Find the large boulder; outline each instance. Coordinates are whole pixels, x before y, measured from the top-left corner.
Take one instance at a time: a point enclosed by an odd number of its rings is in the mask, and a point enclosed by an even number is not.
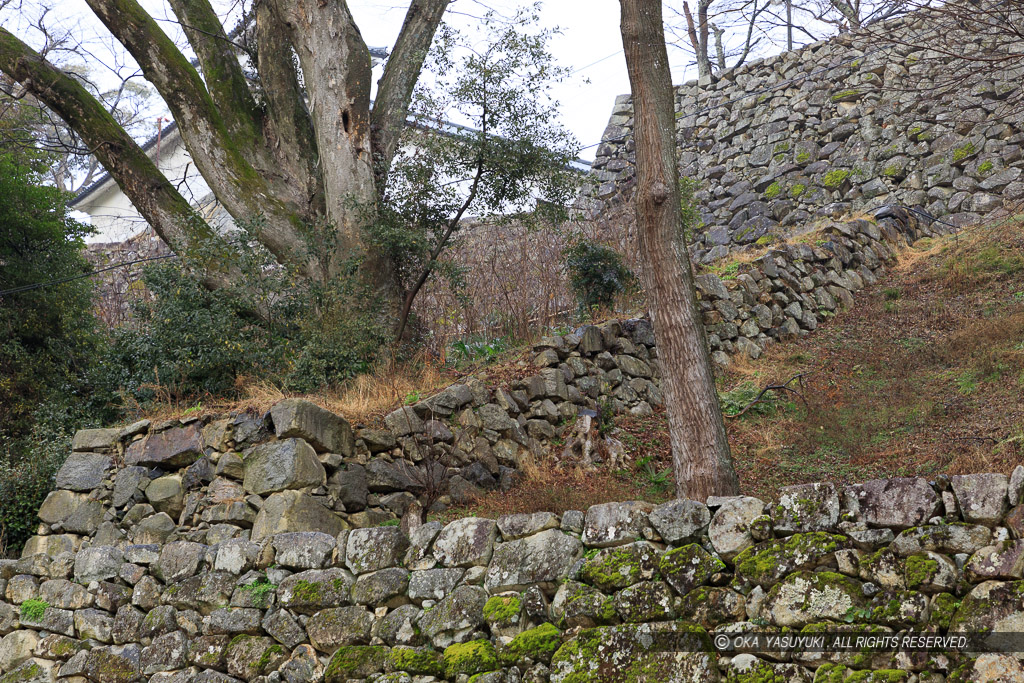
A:
[[[783,487],[777,504],[769,508],[775,531],[785,533],[834,530],[838,523],[841,505],[838,492],[832,483],[814,483],[794,486]]]
[[[483,609],[489,595],[483,587],[464,585],[457,588],[423,615],[418,625],[425,636],[429,638],[437,648],[445,648],[456,642],[463,642],[484,623]]]
[[[497,545],[485,576],[485,586],[490,592],[495,593],[511,590],[522,590],[535,584],[550,594],[568,574],[570,567],[583,555],[583,546],[579,539],[555,529],[550,529],[528,537]]]
[[[308,494],[293,489],[272,494],[264,503],[253,524],[252,540],[256,542],[278,533],[305,531],[320,531],[335,537],[348,526],[340,517]]]
[[[648,524],[648,515],[654,507],[652,504],[641,501],[631,501],[592,505],[586,512],[582,537],[583,543],[590,547],[609,547],[630,543],[641,537],[644,529]]]
[[[763,514],[764,504],[761,500],[751,497],[733,497],[727,499],[716,511],[709,526],[708,535],[715,550],[724,560],[729,561],[741,552],[755,543],[751,530],[754,520]]]
[[[434,557],[446,567],[461,567],[486,566],[490,560],[497,533],[497,527],[494,520],[474,517],[454,520],[444,527],[434,541]]]
[[[73,491],[90,491],[100,486],[113,466],[112,458],[107,455],[88,453],[72,453],[57,473],[55,480],[55,488]]]
[[[38,514],[39,519],[47,524],[54,524],[62,521],[73,514],[82,504],[89,500],[89,495],[68,490],[58,490],[50,492],[40,507]]]
[[[707,506],[698,501],[683,499],[676,499],[657,506],[650,513],[649,518],[652,525],[666,543],[677,544],[698,539],[700,535],[707,527],[711,520],[711,516]]]
[[[401,565],[405,553],[409,546],[408,538],[399,527],[390,526],[355,529],[348,534],[345,557],[346,565],[355,574],[363,574]]]
[[[178,519],[184,507],[184,489],[181,474],[170,474],[156,479],[149,483],[145,491],[146,498],[156,511],[166,513],[173,519]]]
[[[260,495],[290,489],[300,489],[320,486],[326,482],[326,472],[312,447],[300,438],[289,438],[281,441],[264,443],[249,450],[244,456],[245,470],[243,486],[246,491]]]
[[[318,452],[328,452],[348,457],[352,456],[354,440],[351,426],[345,419],[306,400],[295,398],[289,398],[275,404],[270,411],[276,435],[279,439],[295,437],[305,440]]]
[[[865,522],[871,526],[904,529],[920,525],[926,522],[938,512],[940,501],[939,497],[924,478],[916,477],[879,479],[847,487],[844,491],[844,505],[857,519]]]
[[[203,455],[204,445],[200,424],[195,422],[187,426],[171,428],[161,432],[149,434],[141,440],[133,442],[127,449],[124,460],[126,465],[137,465],[167,469],[176,469],[189,466]]]
[[[565,642],[552,657],[550,683],[569,683],[575,681],[600,681],[604,683],[632,683],[636,681],[658,681],[662,683],[710,683],[719,681],[715,654],[706,631],[698,626],[676,622],[601,627],[583,630]]]
[[[1008,509],[1008,479],[1005,474],[982,474],[956,475],[951,478],[951,485],[964,521],[989,526],[994,526],[1000,523]]]
[[[856,610],[865,608],[865,599],[859,582],[837,573],[825,571],[821,572],[801,571],[789,575],[781,582],[772,587],[765,600],[763,612],[775,626],[798,627],[825,620],[842,621]]]
[[[625,588],[639,582],[652,580],[658,574],[659,555],[657,550],[650,542],[640,541],[628,545],[602,549],[584,562],[579,572],[579,579],[608,593]]]

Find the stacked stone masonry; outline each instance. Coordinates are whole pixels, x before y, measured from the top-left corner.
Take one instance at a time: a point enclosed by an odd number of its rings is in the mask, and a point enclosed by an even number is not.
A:
[[[237,422],[228,437],[221,422],[177,424],[164,429],[86,430],[75,436],[75,451],[57,478],[60,487],[40,509],[41,531],[18,560],[0,561],[0,682],[303,683],[307,681],[397,683],[573,683],[615,681],[1024,681],[1023,653],[901,652],[736,652],[720,643],[721,635],[851,631],[878,635],[982,633],[987,640],[1024,624],[1024,467],[1002,474],[879,480],[843,487],[820,483],[788,487],[771,503],[748,497],[603,504],[558,515],[546,512],[440,522],[366,525],[375,520],[329,508],[327,468],[354,440],[341,419],[305,403],[288,402],[272,411],[273,439],[250,417]],[[261,441],[237,454],[246,439]],[[206,442],[232,446],[219,453]]]
[[[971,223],[997,210],[1019,206],[1024,197],[1024,109],[1019,105],[1024,66],[1016,63],[1001,72],[979,74],[952,88],[943,87],[951,74],[965,71],[967,62],[946,48],[958,30],[964,56],[981,50],[982,36],[961,32],[949,18],[918,12],[869,29],[748,64],[703,87],[693,81],[676,89],[677,135],[681,174],[696,180],[703,226],[691,251],[696,262],[709,263],[747,245],[768,243],[817,218],[892,205],[918,207],[957,226]],[[635,181],[632,101],[628,95],[618,97],[593,165],[592,181],[578,205],[593,217],[631,197]],[[943,49],[928,49],[928,41],[941,33]]]

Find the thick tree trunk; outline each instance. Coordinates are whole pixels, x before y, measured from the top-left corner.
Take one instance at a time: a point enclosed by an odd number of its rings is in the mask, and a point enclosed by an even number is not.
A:
[[[703,500],[712,495],[737,495],[738,481],[733,466],[696,299],[691,268],[683,237],[675,138],[674,96],[665,43],[660,0],[621,0],[621,32],[634,101],[637,180],[636,215],[640,254],[644,264],[644,282],[655,329],[673,456],[677,496]]]

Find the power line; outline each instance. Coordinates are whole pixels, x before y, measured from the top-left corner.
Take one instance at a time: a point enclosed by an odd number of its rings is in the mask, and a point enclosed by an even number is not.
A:
[[[0,291],[0,297],[29,291],[86,278],[108,271],[140,263],[148,262],[171,258],[177,258],[176,254],[165,255],[145,258],[116,264],[92,271],[88,273],[53,280],[44,282],[20,286],[6,290]]]

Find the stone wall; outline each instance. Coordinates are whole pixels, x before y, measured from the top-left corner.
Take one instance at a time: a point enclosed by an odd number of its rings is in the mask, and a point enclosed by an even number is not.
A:
[[[964,55],[978,51],[981,36],[960,31],[950,19],[915,13],[873,28],[751,63],[702,88],[693,81],[676,89],[677,133],[682,174],[699,182],[698,200],[704,225],[692,250],[695,261],[708,263],[746,245],[768,241],[820,216],[900,204],[923,209],[959,226],[1024,200],[1024,112],[1019,101],[1024,64],[998,74],[977,75],[947,92],[936,92],[943,78],[966,69],[966,62],[944,50],[951,43],[961,42]],[[593,215],[631,197],[635,180],[632,100],[628,95],[618,97],[593,166],[593,181],[579,205]],[[941,33],[943,49],[925,49]]]
[[[150,506],[172,513],[163,495],[123,482],[176,468],[198,454],[154,448],[149,454],[168,456],[118,470],[110,491],[96,466],[79,463],[61,472],[66,499],[94,486],[91,498],[130,506],[121,524],[128,536],[88,531],[30,547],[21,560],[0,561],[0,683],[66,681],[180,683],[253,681],[266,682],[487,683],[625,681],[1021,681],[1024,668],[1013,654],[997,654],[999,632],[1020,632],[1024,586],[1024,466],[1014,473],[882,480],[840,488],[825,483],[789,487],[771,504],[751,497],[676,500],[657,506],[637,501],[596,505],[585,511],[525,514],[414,525],[353,528],[324,506],[268,528],[259,519],[276,494],[268,498],[253,527],[228,529],[220,514],[184,533],[154,534]],[[973,634],[974,655],[947,648],[927,652],[879,651],[736,651],[740,635],[819,634],[824,632],[884,636]],[[222,499],[220,511],[250,504],[255,471],[267,475],[267,462],[252,452],[241,464],[220,457],[215,480],[200,488]],[[109,447],[106,436],[92,430],[77,437],[78,446]],[[53,497],[39,514],[49,520],[65,508]],[[309,491],[317,482],[308,480],[284,495]]]

